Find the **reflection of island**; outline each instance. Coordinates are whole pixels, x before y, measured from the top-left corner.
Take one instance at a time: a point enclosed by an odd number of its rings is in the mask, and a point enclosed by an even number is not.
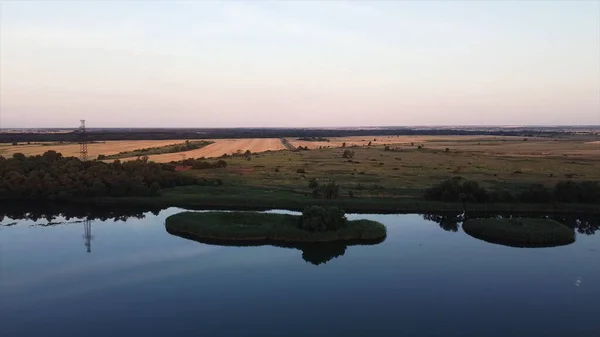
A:
[[[553,247],[571,244],[575,241],[575,233],[573,229],[553,220],[538,218],[482,218],[480,219],[471,219],[464,222],[463,229],[467,234],[477,239],[496,244],[513,247],[527,248],[546,247]]]
[[[294,243],[280,242],[268,240],[250,240],[246,241],[240,240],[207,239],[199,238],[195,236],[183,233],[179,233],[166,227],[167,232],[172,235],[205,244],[213,245],[239,247],[271,246],[285,248],[297,249],[302,251],[302,257],[305,261],[315,265],[323,264],[333,259],[344,255],[347,247],[361,245],[375,245],[383,242],[385,238],[374,240],[352,240],[332,242],[314,243]]]
[[[465,212],[461,213],[455,212],[438,212],[436,213],[430,213],[422,214],[423,219],[435,222],[443,229],[447,231],[454,232],[458,231],[459,225],[470,219],[489,218],[501,218],[505,219],[516,218],[531,218],[550,219],[565,225],[575,230],[580,234],[593,235],[596,231],[600,230],[600,214],[581,214],[559,213],[553,214],[529,212],[515,212],[511,213],[487,212]]]

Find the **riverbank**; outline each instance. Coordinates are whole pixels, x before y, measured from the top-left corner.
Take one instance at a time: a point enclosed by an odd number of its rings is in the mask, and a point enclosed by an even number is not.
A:
[[[79,204],[88,204],[102,206],[139,206],[159,208],[176,207],[191,209],[236,210],[258,211],[273,209],[280,209],[294,211],[302,211],[305,207],[313,205],[336,206],[343,209],[348,213],[376,213],[385,214],[408,213],[449,212],[495,212],[518,213],[567,213],[600,214],[600,205],[586,204],[550,203],[545,204],[535,203],[455,203],[428,201],[417,198],[399,198],[389,197],[325,199],[317,199],[303,194],[274,189],[253,188],[249,187],[243,189],[224,186],[187,186],[165,189],[162,195],[154,197],[92,198],[71,200],[70,203]]]

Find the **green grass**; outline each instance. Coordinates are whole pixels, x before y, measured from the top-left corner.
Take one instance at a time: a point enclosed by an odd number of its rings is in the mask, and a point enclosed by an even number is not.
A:
[[[184,212],[166,218],[166,228],[171,233],[189,235],[200,238],[218,240],[238,240],[243,241],[260,240],[303,243],[314,242],[326,242],[364,240],[380,240],[386,237],[386,227],[378,222],[367,220],[348,221],[347,225],[341,229],[336,231],[314,232],[303,230],[298,227],[300,217],[293,215],[246,212]]]
[[[194,186],[165,189],[162,196],[151,198],[136,198],[113,200],[97,199],[92,202],[145,204],[164,207],[175,206],[202,209],[228,209],[261,210],[272,208],[300,210],[309,205],[318,204],[339,206],[347,212],[368,213],[385,213],[474,210],[481,211],[504,211],[573,212],[600,213],[600,205],[556,204],[471,204],[430,202],[423,199],[424,189],[456,176],[477,182],[487,190],[503,190],[514,193],[527,189],[532,183],[541,183],[550,188],[559,181],[568,179],[566,175],[575,174],[572,180],[579,181],[585,180],[600,181],[600,172],[596,165],[600,160],[600,155],[588,154],[563,156],[562,152],[571,151],[588,140],[567,140],[529,139],[526,143],[519,139],[499,137],[495,139],[480,140],[466,139],[429,142],[424,150],[404,144],[391,145],[401,151],[384,151],[384,146],[351,147],[355,154],[352,163],[341,157],[345,148],[332,148],[299,152],[285,151],[273,151],[252,155],[250,162],[243,157],[226,158],[228,168],[209,170],[192,170],[184,173],[211,179],[219,178],[224,182],[224,186]],[[340,198],[335,200],[315,199],[308,185],[311,178],[315,178],[321,185],[333,180],[340,185]],[[538,157],[536,153],[555,153],[544,157]],[[307,173],[297,173],[297,169],[304,169]],[[489,151],[505,151],[494,154]],[[394,144],[394,139],[390,138],[390,143]]]
[[[517,247],[549,247],[569,244],[575,241],[575,235],[574,230],[553,220],[548,219],[528,218],[513,218],[509,219],[505,218],[501,219],[496,218],[468,219],[463,225],[463,230],[471,236],[488,242]]]

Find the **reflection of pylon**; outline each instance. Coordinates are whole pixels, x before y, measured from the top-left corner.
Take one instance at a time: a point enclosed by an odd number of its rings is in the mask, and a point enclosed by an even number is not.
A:
[[[81,120],[81,124],[79,130],[79,135],[80,153],[80,157],[81,161],[87,161],[88,155],[87,146],[86,133],[85,120]]]
[[[85,245],[87,248],[87,252],[90,253],[91,251],[91,241],[92,237],[91,230],[91,220],[85,220],[84,223],[84,233]]]

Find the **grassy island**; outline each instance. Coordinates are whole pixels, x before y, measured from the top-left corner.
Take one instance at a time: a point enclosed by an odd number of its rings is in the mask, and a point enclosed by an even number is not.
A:
[[[209,240],[258,241],[266,241],[304,243],[329,242],[340,241],[380,240],[386,238],[386,227],[378,222],[366,220],[347,221],[345,225],[336,230],[312,231],[300,227],[302,216],[249,212],[184,212],[166,218],[166,228],[172,234]]]
[[[500,219],[496,218],[468,219],[463,225],[463,230],[471,236],[488,242],[515,247],[550,247],[570,244],[575,241],[575,235],[574,230],[553,220],[547,219],[523,218]]]

